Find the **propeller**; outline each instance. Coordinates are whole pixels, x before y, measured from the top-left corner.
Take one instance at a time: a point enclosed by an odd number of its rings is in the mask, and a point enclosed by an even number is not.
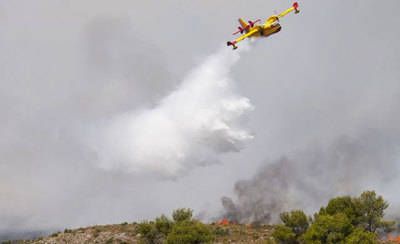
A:
[[[250,20],[249,22],[248,20],[248,22],[250,26],[250,27],[254,27],[254,26],[256,23],[261,21],[261,19],[258,19],[254,21],[254,22]]]
[[[233,35],[235,35],[239,33],[243,34],[243,33],[245,29],[244,29],[240,26],[238,26],[238,31],[234,32]]]

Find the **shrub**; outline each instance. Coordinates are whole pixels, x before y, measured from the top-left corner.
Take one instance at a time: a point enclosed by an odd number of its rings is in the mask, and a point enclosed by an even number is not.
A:
[[[155,227],[157,231],[157,232],[161,233],[165,236],[169,233],[173,225],[173,222],[164,215],[159,216],[161,217],[156,218],[155,223]]]
[[[346,244],[361,244],[359,243],[366,244],[373,244],[378,243],[377,239],[377,235],[374,233],[363,230],[365,229],[360,228],[356,228],[346,239]]]
[[[388,208],[389,204],[380,196],[376,196],[376,193],[373,191],[367,191],[362,193],[360,197],[355,200],[356,205],[360,212],[360,220],[359,220],[361,227],[368,231],[372,232],[376,232],[377,229],[381,228],[386,229],[391,227],[389,222],[383,222],[384,210]]]
[[[306,243],[344,243],[345,238],[351,233],[353,227],[350,221],[346,215],[341,213],[333,215],[319,215],[308,229],[304,234],[302,238]]]
[[[64,233],[71,233],[74,232],[70,229],[66,229],[65,228]]]
[[[187,208],[183,208],[175,210],[174,210],[172,214],[173,219],[175,222],[190,221],[192,219],[193,211],[191,209]]]
[[[365,191],[358,197],[343,196],[330,199],[326,207],[322,207],[319,212],[314,214],[314,220],[308,220],[306,215],[301,211],[297,210],[289,212],[285,212],[280,215],[283,225],[276,226],[273,235],[274,239],[281,243],[368,243],[377,243],[377,232],[389,232],[393,229],[395,222],[383,220],[384,212],[389,206],[387,202],[381,196],[377,196],[374,191]]]
[[[306,215],[303,211],[299,210],[294,210],[290,212],[284,212],[280,214],[280,218],[284,225],[277,225],[273,233],[273,237],[280,243],[291,244],[299,243],[299,238],[307,229],[309,225],[309,221]]]
[[[342,197],[337,197],[330,200],[326,208],[321,208],[319,214],[322,215],[326,214],[330,215],[334,215],[340,213],[345,214],[351,222],[354,225],[358,225],[360,220],[361,212],[357,207],[355,203],[355,200],[349,196],[340,196]]]
[[[295,211],[288,212],[284,212],[280,214],[280,218],[282,222],[283,222],[285,226],[289,227],[296,236],[297,237],[303,234],[307,229],[309,225],[309,223],[308,219],[306,215],[303,211],[299,210],[293,210]]]
[[[158,243],[162,243],[162,239],[164,238],[164,235],[157,230],[154,222],[143,222],[139,224],[138,225],[137,230],[141,235],[142,238],[141,238],[144,243],[153,244]]]
[[[292,230],[292,229],[284,225],[277,225],[275,228],[273,233],[272,234],[273,238],[279,243],[286,244],[294,244],[298,243],[297,238],[296,240],[296,235]]]
[[[162,215],[153,221],[140,223],[137,227],[137,232],[141,235],[141,239],[143,243],[153,244],[162,243],[190,244],[205,243],[212,241],[215,235],[211,228],[204,224],[198,221],[192,220],[192,210],[188,209],[178,209],[173,212],[173,221],[164,215]]]
[[[212,232],[209,227],[202,223],[197,221],[180,221],[174,225],[171,231],[167,236],[166,243],[171,244],[180,244],[184,243],[191,244],[210,243],[214,240],[214,236]]]

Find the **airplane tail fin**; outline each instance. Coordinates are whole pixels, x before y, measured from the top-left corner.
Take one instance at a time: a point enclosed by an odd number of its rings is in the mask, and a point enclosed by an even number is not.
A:
[[[238,20],[240,24],[243,29],[246,29],[248,25],[248,23],[241,18],[238,19]]]

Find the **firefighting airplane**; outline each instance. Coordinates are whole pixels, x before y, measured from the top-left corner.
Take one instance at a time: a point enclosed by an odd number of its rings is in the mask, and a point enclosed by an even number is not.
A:
[[[281,13],[277,15],[272,15],[266,20],[264,24],[260,25],[256,25],[257,22],[261,22],[261,18],[254,21],[249,20],[247,24],[241,17],[239,20],[240,25],[237,29],[239,30],[232,34],[235,35],[241,33],[241,34],[246,33],[233,41],[228,41],[226,45],[234,47],[232,49],[237,49],[236,44],[241,41],[247,38],[254,37],[267,37],[271,35],[280,31],[281,30],[281,26],[279,23],[280,18],[282,18],[294,10],[295,14],[299,13],[299,4],[296,2],[294,2],[291,8],[289,8]]]

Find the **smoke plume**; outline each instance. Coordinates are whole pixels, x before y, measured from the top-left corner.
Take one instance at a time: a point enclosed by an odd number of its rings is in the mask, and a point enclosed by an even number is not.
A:
[[[100,143],[96,143],[96,150],[99,155],[101,169],[122,169],[133,173],[151,172],[168,177],[174,177],[194,167],[217,162],[219,154],[229,152],[239,151],[248,140],[252,139],[252,135],[241,127],[241,121],[244,114],[253,108],[248,99],[237,94],[229,74],[233,65],[239,60],[239,54],[225,48],[208,58],[190,73],[176,89],[163,99],[153,108],[130,112],[115,116],[109,121],[103,123],[95,133],[101,135]]]
[[[310,213],[316,210],[332,197],[345,194],[358,195],[363,191],[369,189],[377,191],[390,199],[393,206],[391,213],[399,203],[391,197],[396,190],[395,188],[397,177],[395,172],[398,171],[399,149],[398,137],[400,131],[369,129],[354,137],[343,136],[336,139],[332,144],[325,146],[311,146],[307,149],[283,157],[272,162],[265,162],[265,166],[251,179],[239,181],[235,184],[234,190],[237,198],[236,202],[229,197],[222,197],[222,203],[225,209],[225,215],[235,221],[246,223],[260,222],[262,223],[277,222],[280,212],[296,209],[302,209]]]

